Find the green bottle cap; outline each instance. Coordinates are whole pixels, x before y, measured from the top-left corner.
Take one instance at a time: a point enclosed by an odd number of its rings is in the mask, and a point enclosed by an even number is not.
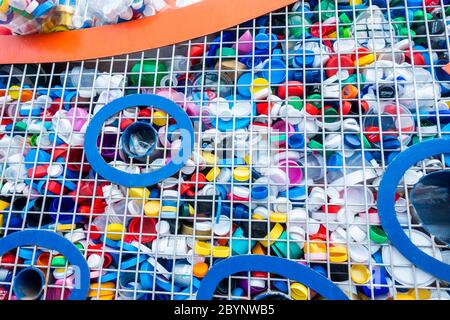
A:
[[[304,106],[303,100],[299,97],[293,96],[294,97],[289,97],[288,104],[292,106],[293,107],[298,110],[302,110]]]
[[[348,16],[347,17],[346,13],[342,13],[339,17],[339,22],[342,24],[351,24],[352,22]]]
[[[288,30],[289,38],[299,39],[305,32],[308,32],[310,23],[307,19],[302,19],[301,15],[290,15],[288,19],[288,26],[289,24]]]
[[[14,128],[14,130],[21,131],[26,131],[27,127],[26,123],[21,121],[22,122],[19,122],[15,123]]]
[[[413,20],[416,21],[424,21],[425,19],[424,20],[425,15],[424,11],[421,9],[417,9],[419,10],[415,10],[413,14]]]
[[[323,21],[327,19],[335,16],[335,12],[336,6],[334,0],[323,0],[318,3],[314,9],[314,11],[319,12],[321,13],[320,17],[321,21]]]
[[[315,140],[311,139],[308,144],[308,147],[314,150],[323,150],[323,144]]]
[[[57,256],[52,259],[51,266],[58,267],[64,267],[66,264],[66,258],[62,256]]]
[[[36,142],[39,135],[32,135],[30,139],[30,145],[32,146],[36,146],[37,144]]]
[[[324,110],[324,119],[325,123],[332,123],[338,121],[339,119],[337,110],[333,108],[328,108]]]
[[[351,28],[349,27],[345,27],[343,28],[342,37],[345,38],[350,38],[352,37]]]
[[[374,242],[378,244],[382,244],[386,242],[387,240],[387,236],[385,232],[379,227],[375,226],[371,226],[370,229],[370,239]]]
[[[307,97],[307,102],[315,106],[316,108],[321,109],[322,107],[322,98],[320,94],[314,93],[316,94],[312,94],[308,96]]]
[[[230,47],[223,47],[216,50],[216,55],[217,57],[230,58],[228,57],[235,58],[237,55],[237,53],[235,49]]]
[[[153,60],[148,60],[136,63],[132,68],[130,76],[129,78],[133,86],[143,86],[147,87],[160,86],[161,81],[163,77],[167,74],[167,66],[163,63],[159,61]],[[140,83],[138,82],[140,78]]]

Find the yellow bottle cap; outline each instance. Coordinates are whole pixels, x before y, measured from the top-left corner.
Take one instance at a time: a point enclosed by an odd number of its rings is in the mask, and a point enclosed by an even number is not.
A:
[[[264,255],[266,254],[265,250],[260,243],[256,243],[256,244],[252,249],[252,253],[255,254]]]
[[[153,124],[154,124],[161,127],[166,125],[167,123],[167,114],[164,112],[159,110],[155,110],[153,113]]]
[[[216,156],[213,154],[209,152],[202,152],[202,157],[206,163],[206,164],[211,165],[213,165],[217,164],[218,160]]]
[[[8,95],[14,100],[18,100],[20,96],[20,86],[13,85],[15,86],[11,86],[8,91]]]
[[[417,293],[415,289],[411,289],[405,294],[411,296],[411,300],[428,300],[431,298],[431,294],[430,290],[426,289],[417,289]]]
[[[99,287],[99,283],[95,282],[97,283],[94,283],[90,284],[90,289],[88,293],[88,297],[107,296],[113,295],[115,287],[116,287],[114,282],[109,282],[101,283]],[[99,289],[100,286],[100,291]]]
[[[344,262],[348,260],[348,252],[346,247],[344,246],[333,246],[329,248],[329,258],[331,262]]]
[[[366,55],[362,57],[355,61],[355,66],[357,65],[362,66],[370,64],[375,61],[375,57],[373,53]]]
[[[173,206],[163,206],[161,209],[161,211],[166,212],[177,212],[177,208]]]
[[[194,246],[194,252],[198,255],[205,256],[209,256],[211,253],[211,246],[209,243],[201,241],[197,241]]]
[[[220,168],[216,167],[214,167],[207,173],[206,178],[209,182],[210,182],[214,181],[216,177],[220,174]]]
[[[352,281],[357,284],[364,284],[368,282],[370,280],[371,276],[370,271],[366,266],[362,265],[352,265],[350,272]]]
[[[283,226],[281,224],[277,223],[276,223],[272,229],[269,234],[270,240],[270,245],[271,245],[278,239],[279,239],[284,230]],[[269,244],[268,237],[267,235],[263,240],[259,242],[265,247],[268,247]]]
[[[189,212],[190,216],[194,216],[195,212],[194,207],[193,206],[189,204]]]
[[[256,92],[257,93],[262,90],[268,89],[270,86],[270,85],[269,81],[263,78],[257,78],[255,79],[254,79],[250,88],[250,92],[251,92],[253,96]]]
[[[113,224],[109,224],[106,228],[106,236],[107,238],[112,240],[117,241],[121,239],[126,230],[124,226],[122,224],[114,223]]]
[[[130,198],[145,199],[149,198],[150,194],[150,191],[146,188],[129,188],[128,191],[129,192],[128,194]]]
[[[74,230],[78,227],[74,224],[59,224],[56,226],[56,230],[59,231],[69,231]]]
[[[349,0],[349,4],[352,6],[357,6],[362,4],[362,0]]]
[[[234,169],[233,176],[235,180],[242,182],[248,181],[250,178],[250,169],[247,167],[238,167]]]
[[[286,223],[287,221],[287,215],[283,213],[273,212],[272,211],[269,215],[269,220],[272,222],[282,223]]]
[[[310,242],[308,245],[305,241],[304,248],[304,252],[309,254],[312,253],[326,253],[327,251],[326,244],[322,243],[318,243]]]
[[[263,220],[265,219],[264,216],[263,216],[259,214],[255,213],[252,215],[252,219],[255,220]]]
[[[230,248],[226,246],[217,246],[212,249],[213,257],[218,258],[226,258],[230,256]]]
[[[144,206],[144,212],[146,216],[154,217],[158,217],[160,210],[160,202],[157,200],[150,200],[152,201],[148,201]]]
[[[308,298],[308,288],[302,284],[298,283],[292,283],[290,287],[291,289],[291,297],[295,300],[307,300]]]
[[[10,206],[10,203],[2,200],[0,200],[0,211],[2,211]]]

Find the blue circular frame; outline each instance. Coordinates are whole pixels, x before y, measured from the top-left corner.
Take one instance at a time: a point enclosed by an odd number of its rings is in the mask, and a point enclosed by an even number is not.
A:
[[[211,300],[216,289],[220,281],[226,277],[236,273],[248,271],[257,271],[275,273],[279,275],[299,282],[310,288],[329,300],[348,300],[346,294],[339,289],[336,285],[320,274],[305,266],[293,261],[277,257],[258,255],[244,255],[227,258],[221,261],[213,266],[202,280],[196,296],[196,300]]]
[[[55,250],[65,256],[72,266],[77,265],[80,271],[78,288],[73,288],[71,293],[68,298],[70,300],[85,300],[89,291],[90,283],[90,271],[87,263],[80,251],[68,240],[54,232],[39,230],[26,230],[22,231],[19,231],[0,239],[0,256],[17,247],[28,245],[32,245],[44,247],[48,249]]]
[[[450,152],[450,140],[442,139],[433,139],[412,146],[397,155],[387,168],[379,186],[378,195],[378,212],[382,226],[392,244],[397,248],[400,253],[417,267],[422,270],[440,279],[450,282],[450,265],[440,261],[422,251],[416,246],[412,242],[408,237],[401,226],[397,218],[395,210],[395,196],[398,185],[406,171],[414,164],[428,157],[438,154]]]
[[[105,105],[93,118],[90,122],[86,132],[84,146],[87,160],[93,169],[100,175],[113,183],[128,187],[145,187],[153,185],[166,178],[171,176],[176,173],[181,169],[192,152],[194,144],[194,131],[192,123],[185,111],[180,108],[177,104],[170,100],[157,95],[143,94],[134,94],[119,98]],[[182,154],[184,160],[177,164],[171,161],[165,166],[153,172],[142,174],[132,174],[121,171],[110,166],[103,158],[98,150],[96,142],[102,128],[104,122],[112,116],[121,111],[128,108],[138,106],[149,106],[163,111],[170,115],[176,122],[180,129],[187,130],[191,136],[191,139],[182,139],[182,145],[179,154]]]

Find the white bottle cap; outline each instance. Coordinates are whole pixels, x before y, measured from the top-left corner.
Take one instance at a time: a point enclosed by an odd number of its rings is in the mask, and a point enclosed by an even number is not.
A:
[[[299,221],[303,222],[307,220],[308,214],[305,208],[303,208],[295,207],[288,212],[289,221],[293,222],[297,222]]]
[[[367,233],[362,230],[361,229],[359,226],[355,225],[351,225],[347,230],[348,233],[350,237],[350,239],[354,239],[352,240],[356,242],[361,242],[365,240],[367,236]]]
[[[159,235],[163,236],[171,234],[170,233],[170,225],[167,221],[163,220],[160,220],[156,225],[156,231],[157,231]]]
[[[213,229],[215,235],[220,236],[224,236],[230,233],[232,224],[230,218],[226,217],[228,216],[221,215],[219,219],[219,222],[214,224]]]
[[[349,244],[349,247],[348,247],[350,259],[354,262],[363,263],[365,263],[369,262],[371,255],[369,251],[364,245],[356,244]]]

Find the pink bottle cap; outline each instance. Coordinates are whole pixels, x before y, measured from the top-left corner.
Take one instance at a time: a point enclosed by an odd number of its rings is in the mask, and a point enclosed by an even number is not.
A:
[[[253,49],[253,38],[252,33],[248,30],[239,38],[237,46],[238,48],[238,53],[241,54],[246,55],[252,53]],[[233,48],[236,49],[236,43],[234,46],[233,44]]]
[[[301,182],[303,177],[303,173],[301,168],[296,161],[292,160],[282,160],[279,162],[279,166],[281,170],[285,171],[288,175],[289,180],[291,185],[300,183]]]
[[[87,118],[88,114],[86,110],[80,107],[72,107],[67,113],[67,117],[71,122],[72,120],[72,126],[75,131],[80,131],[83,126],[87,120]]]

